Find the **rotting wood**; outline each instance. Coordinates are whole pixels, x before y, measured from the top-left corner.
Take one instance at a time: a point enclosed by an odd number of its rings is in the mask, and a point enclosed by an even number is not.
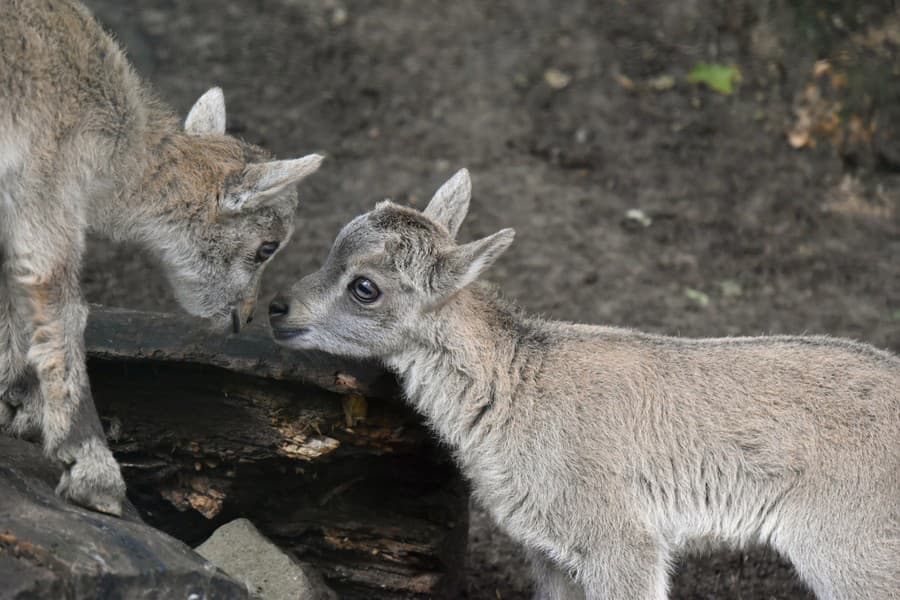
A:
[[[453,596],[462,570],[468,517],[466,492],[454,467],[441,450],[436,448],[418,416],[397,399],[397,386],[381,369],[321,354],[291,353],[276,347],[261,328],[230,338],[202,330],[202,325],[186,317],[143,313],[93,307],[87,334],[90,375],[96,402],[129,486],[129,495],[147,522],[193,545],[203,541],[218,525],[238,516],[250,518],[262,532],[302,560],[318,567],[342,598],[415,598]]]

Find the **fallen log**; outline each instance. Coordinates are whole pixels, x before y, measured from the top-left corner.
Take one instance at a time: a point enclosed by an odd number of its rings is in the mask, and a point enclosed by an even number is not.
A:
[[[86,336],[92,389],[113,450],[123,467],[130,498],[147,522],[195,546],[222,524],[237,517],[247,517],[267,536],[300,560],[314,565],[342,598],[418,598],[455,596],[463,565],[468,518],[466,489],[445,453],[435,446],[419,418],[399,400],[396,384],[379,368],[317,353],[288,352],[274,345],[263,328],[251,329],[234,338],[204,331],[202,324],[187,317],[144,313],[93,307]]]

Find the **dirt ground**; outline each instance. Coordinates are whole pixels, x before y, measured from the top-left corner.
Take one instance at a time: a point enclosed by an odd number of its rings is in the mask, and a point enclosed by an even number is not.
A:
[[[469,240],[507,226],[517,228],[517,241],[492,272],[493,279],[526,309],[560,319],[627,326],[690,337],[774,333],[822,333],[851,337],[900,352],[900,60],[900,27],[891,2],[662,0],[494,1],[233,0],[151,1],[87,0],[102,21],[119,36],[139,70],[182,115],[207,87],[220,84],[226,92],[230,130],[285,157],[318,150],[330,156],[320,172],[303,185],[298,234],[267,275],[266,295],[317,267],[342,223],[386,197],[421,208],[442,181],[463,165],[471,170],[475,187],[471,212],[460,236]],[[673,598],[806,598],[792,571],[769,555],[753,552],[691,557],[679,565],[673,583]],[[145,309],[174,309],[173,298],[155,269],[137,250],[95,241],[84,276],[90,301]],[[527,598],[529,583],[520,553],[476,507],[470,537],[469,598]],[[687,80],[692,68],[703,62],[738,67],[741,80],[730,95]]]

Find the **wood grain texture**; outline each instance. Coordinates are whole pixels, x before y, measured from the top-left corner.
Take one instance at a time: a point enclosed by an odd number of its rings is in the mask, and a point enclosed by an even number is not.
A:
[[[203,330],[197,321],[184,317],[93,307],[88,329],[89,370],[95,399],[112,448],[124,471],[131,499],[149,523],[193,545],[201,543],[218,526],[238,516],[250,519],[264,534],[297,557],[316,566],[342,598],[404,598],[455,597],[463,567],[468,520],[466,490],[451,460],[434,443],[419,417],[400,400],[394,380],[375,365],[362,365],[326,355],[289,352],[276,347],[261,328],[230,337]]]

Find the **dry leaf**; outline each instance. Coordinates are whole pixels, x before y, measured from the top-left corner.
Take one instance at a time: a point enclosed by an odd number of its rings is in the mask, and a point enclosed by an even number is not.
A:
[[[819,60],[815,62],[813,69],[813,74],[814,78],[818,79],[823,75],[831,71],[831,63],[827,60]]]
[[[788,141],[792,148],[798,149],[807,147],[811,145],[811,139],[807,130],[793,130],[788,132]]]
[[[614,77],[619,85],[623,88],[629,91],[634,90],[635,86],[633,80],[626,76],[621,74],[616,74]]]

